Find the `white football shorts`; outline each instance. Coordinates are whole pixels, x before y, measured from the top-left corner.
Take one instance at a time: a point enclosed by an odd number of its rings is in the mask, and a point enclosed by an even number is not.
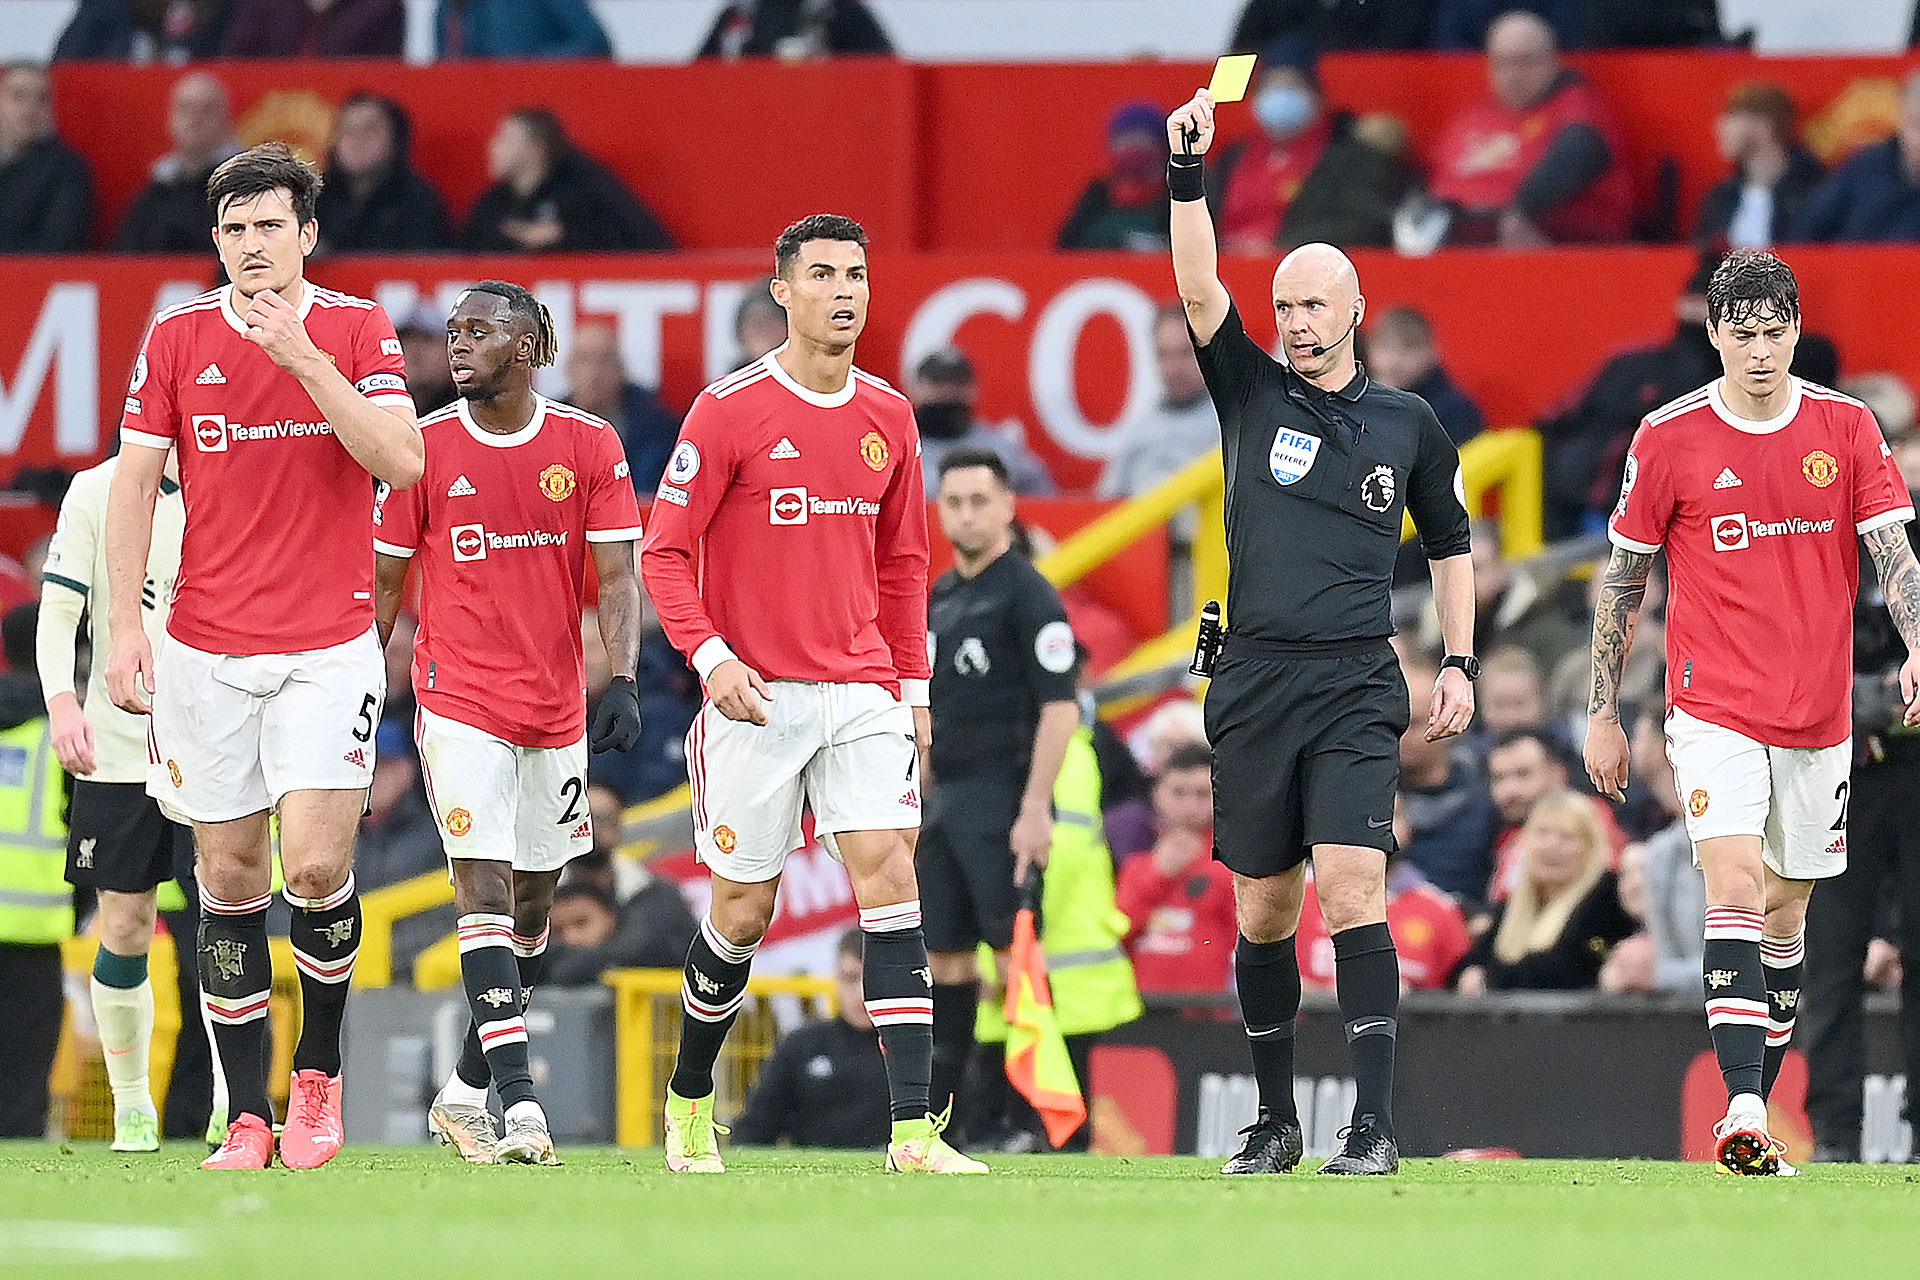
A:
[[[1761,836],[1764,862],[1783,878],[1805,881],[1838,876],[1847,864],[1846,821],[1852,754],[1851,742],[1811,749],[1769,746],[1737,732],[1703,721],[1676,707],[1666,721],[1668,749],[1690,839],[1697,845],[1702,840],[1731,835]]]
[[[385,690],[385,664],[373,628],[356,638],[330,648],[286,654],[220,655],[194,649],[167,633],[156,649],[147,791],[169,812],[200,823],[229,821],[275,808],[287,793],[300,790],[364,790],[372,783],[375,732],[381,716]]]
[[[920,814],[919,768],[911,707],[876,683],[771,682],[767,726],[730,720],[710,703],[703,705],[687,736],[697,857],[722,878],[742,883],[760,883],[780,876],[787,855],[803,845],[802,808],[811,807],[822,842],[838,857],[832,835],[846,831],[918,829]]]
[[[586,797],[587,748],[585,737],[564,747],[540,748],[519,746],[473,727],[419,708],[415,729],[425,785],[448,858],[509,862],[515,871],[552,872],[592,848],[592,832]]]

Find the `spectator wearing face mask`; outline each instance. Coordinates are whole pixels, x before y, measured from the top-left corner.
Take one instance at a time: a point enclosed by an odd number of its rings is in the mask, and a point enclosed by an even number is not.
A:
[[[1394,211],[1412,185],[1412,174],[1401,158],[1404,130],[1385,117],[1359,121],[1350,112],[1328,109],[1319,83],[1316,54],[1305,40],[1289,37],[1272,43],[1260,58],[1261,73],[1250,105],[1260,132],[1228,147],[1219,161],[1209,198],[1224,250],[1256,255],[1320,241],[1346,247],[1390,245]]]
[[[978,387],[971,361],[958,349],[948,348],[928,354],[916,367],[907,387],[921,438],[923,473],[928,498],[938,496],[941,461],[949,451],[962,446],[984,448],[997,453],[1006,464],[1016,493],[1025,496],[1050,496],[1057,490],[1045,463],[1028,448],[1016,424],[995,428],[977,420],[974,413]]]
[[[1148,102],[1131,102],[1117,109],[1109,120],[1107,135],[1107,172],[1089,182],[1058,235],[1059,249],[1122,250],[1137,252],[1164,252],[1169,246],[1170,199],[1165,181],[1167,154],[1163,112]]]

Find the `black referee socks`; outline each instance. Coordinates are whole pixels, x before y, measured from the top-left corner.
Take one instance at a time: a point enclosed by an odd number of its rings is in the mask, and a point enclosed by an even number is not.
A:
[[[1391,1138],[1394,1132],[1391,1112],[1398,1005],[1400,994],[1397,952],[1387,923],[1379,922],[1332,933],[1336,964],[1337,997],[1347,1036],[1356,1082],[1354,1121],[1371,1114],[1373,1131]]]
[[[1239,937],[1234,957],[1237,990],[1256,1077],[1261,1113],[1281,1123],[1298,1123],[1293,1089],[1295,1020],[1302,1000],[1295,936],[1264,944]]]
[[[939,1113],[957,1094],[975,1044],[975,1030],[981,987],[978,981],[967,983],[933,985],[931,990],[933,1026],[933,1049],[930,1109]]]

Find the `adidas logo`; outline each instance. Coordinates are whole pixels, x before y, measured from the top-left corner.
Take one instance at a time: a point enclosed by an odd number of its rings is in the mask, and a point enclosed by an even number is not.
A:
[[[784,460],[797,459],[801,456],[800,452],[787,437],[782,437],[768,455],[770,460]]]
[[[365,752],[363,748],[357,747],[344,755],[344,761],[358,768],[364,768],[366,765]]]
[[[1713,487],[1717,490],[1727,489],[1741,486],[1743,482],[1733,473],[1730,467],[1724,468],[1716,480]]]
[[[1830,855],[1844,855],[1847,850],[1845,836],[1838,838],[1827,847],[1825,852]]]
[[[899,802],[903,806],[915,809],[920,809],[920,802],[917,793],[910,789],[900,797]]]
[[[591,819],[581,821],[571,833],[571,839],[591,839],[592,834]]]
[[[201,385],[224,385],[227,380],[216,363],[211,363],[196,377],[196,384]]]
[[[449,488],[447,492],[447,497],[475,496],[477,491],[468,478],[461,473]]]

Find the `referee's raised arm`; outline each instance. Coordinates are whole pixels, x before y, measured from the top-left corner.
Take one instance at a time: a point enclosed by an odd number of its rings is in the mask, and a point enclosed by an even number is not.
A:
[[[1201,157],[1209,150],[1214,136],[1214,100],[1209,90],[1202,89],[1168,117],[1167,126],[1171,155],[1167,177],[1171,194],[1170,237],[1176,285],[1190,327],[1198,343],[1207,344],[1228,314],[1231,298],[1217,274],[1217,244],[1204,189]]]

